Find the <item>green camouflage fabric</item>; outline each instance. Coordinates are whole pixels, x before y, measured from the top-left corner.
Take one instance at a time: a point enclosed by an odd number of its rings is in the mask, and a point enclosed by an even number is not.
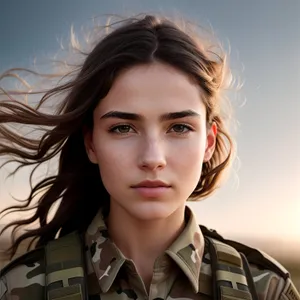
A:
[[[162,256],[157,259],[153,268],[153,279],[148,293],[142,280],[137,272],[133,261],[126,258],[109,238],[107,228],[100,211],[89,227],[85,236],[86,250],[87,280],[89,295],[89,300],[158,300],[162,299],[175,300],[212,300],[212,273],[210,256],[205,246],[203,235],[197,223],[193,211],[186,207],[187,225],[182,233]],[[44,257],[42,251],[34,251],[23,256],[18,264],[3,275],[0,279],[0,300],[39,300],[46,299],[45,292],[45,272]],[[290,279],[285,280],[270,270],[260,269],[254,265],[250,265],[259,300],[300,300],[300,296]],[[239,300],[233,298],[227,300]]]

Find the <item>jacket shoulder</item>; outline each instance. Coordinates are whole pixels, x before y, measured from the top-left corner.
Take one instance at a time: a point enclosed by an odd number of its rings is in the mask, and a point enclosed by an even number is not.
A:
[[[29,252],[19,257],[12,261],[0,271],[0,300],[16,299],[20,300],[31,299],[43,299],[45,291],[44,287],[45,285],[45,274],[44,253],[44,249],[37,249]]]
[[[248,248],[253,249],[248,252],[247,260],[249,261],[251,273],[259,299],[269,299],[280,300],[284,299],[293,300],[300,300],[300,295],[293,282],[288,270],[272,257],[266,253],[262,251],[257,249]],[[248,246],[242,245],[246,248]]]
[[[250,264],[251,273],[257,294],[259,299],[290,300],[300,300],[300,296],[291,278],[290,277],[286,278],[281,276],[277,273],[271,270],[266,268],[262,268],[254,264]]]
[[[225,239],[214,230],[210,230],[203,226],[200,227],[204,237],[209,237],[229,246],[235,249],[241,255],[245,257],[250,272],[249,276],[252,281],[258,297],[258,299],[287,300],[300,300],[300,296],[291,278],[289,271],[271,256],[260,250],[235,241]],[[205,251],[206,258],[210,258],[205,261],[211,265],[211,259],[208,248]]]

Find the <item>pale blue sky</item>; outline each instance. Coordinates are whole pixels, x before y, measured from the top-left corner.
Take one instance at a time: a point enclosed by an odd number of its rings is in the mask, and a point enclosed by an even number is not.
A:
[[[0,72],[8,67],[29,66],[34,57],[42,57],[55,53],[59,47],[57,40],[68,37],[71,24],[75,24],[75,30],[87,24],[92,17],[108,13],[119,13],[156,11],[169,13],[182,12],[183,16],[190,17],[206,27],[210,25],[224,44],[230,43],[231,51],[230,59],[235,73],[246,83],[238,95],[240,103],[246,98],[246,104],[237,110],[236,117],[240,125],[237,132],[238,154],[242,166],[237,173],[239,180],[239,187],[233,187],[234,180],[233,176],[224,188],[220,189],[215,196],[193,206],[197,213],[200,222],[212,227],[216,227],[220,232],[235,235],[277,237],[281,235],[285,239],[300,239],[300,193],[298,187],[300,183],[300,118],[300,53],[300,1],[281,1],[277,0],[261,1],[229,0],[225,1],[179,0],[154,0],[150,1],[118,0],[101,1],[93,0],[71,0],[57,1],[36,0],[18,1],[14,0],[6,1],[2,0],[0,14]],[[5,201],[9,199],[2,179],[0,183],[0,195]],[[19,186],[21,191],[26,182],[19,179]]]

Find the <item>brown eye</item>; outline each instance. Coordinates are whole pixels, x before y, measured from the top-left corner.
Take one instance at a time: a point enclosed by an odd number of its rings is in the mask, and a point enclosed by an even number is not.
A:
[[[130,125],[120,125],[112,127],[109,131],[114,133],[121,134],[125,134],[129,133],[132,129]]]
[[[128,133],[130,130],[130,126],[126,125],[120,125],[122,126],[118,126],[118,128],[117,128],[120,133]]]
[[[183,131],[187,128],[183,125],[177,125],[173,126],[174,131],[177,132],[185,132]]]
[[[192,130],[191,129],[189,126],[188,126],[184,124],[177,124],[173,126],[172,129],[174,132],[179,133],[185,133]]]

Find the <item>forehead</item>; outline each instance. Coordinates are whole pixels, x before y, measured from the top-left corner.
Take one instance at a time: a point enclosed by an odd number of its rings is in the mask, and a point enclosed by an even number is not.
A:
[[[187,75],[173,67],[162,63],[151,63],[151,64],[135,66],[122,72],[116,79],[106,97],[101,100],[96,110],[101,113],[105,113],[109,110],[113,110],[134,111],[142,113],[150,108],[157,111],[171,111],[191,109],[198,110],[205,110],[204,104],[201,98],[203,94],[200,89]]]

